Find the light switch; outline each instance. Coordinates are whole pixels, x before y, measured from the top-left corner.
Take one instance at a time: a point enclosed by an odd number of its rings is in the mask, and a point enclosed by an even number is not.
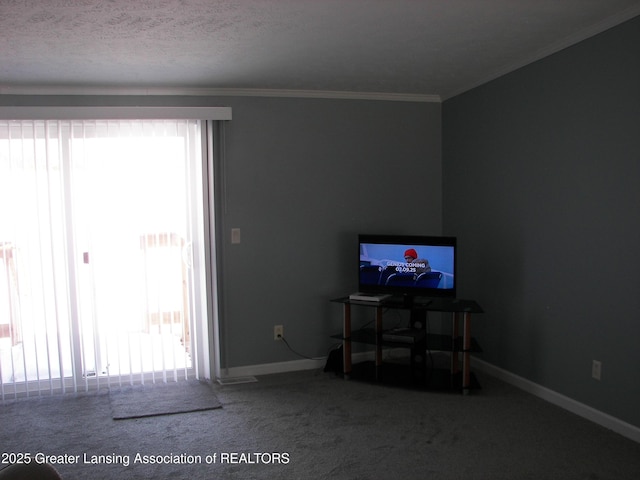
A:
[[[239,244],[241,240],[241,235],[240,228],[232,228],[231,231],[231,243],[234,244]]]

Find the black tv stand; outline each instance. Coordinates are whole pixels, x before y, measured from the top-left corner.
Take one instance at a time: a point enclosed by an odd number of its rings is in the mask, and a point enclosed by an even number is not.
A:
[[[405,294],[401,296],[402,300],[402,303],[404,307],[409,309],[413,308],[415,297],[411,295]]]
[[[397,383],[400,379],[403,383],[430,388],[443,388],[460,391],[465,394],[479,385],[470,370],[470,353],[482,351],[471,335],[471,314],[483,313],[481,307],[473,300],[441,298],[403,297],[390,297],[380,302],[366,302],[350,300],[348,296],[331,300],[343,306],[343,333],[332,337],[342,339],[343,349],[343,374],[345,378],[368,378],[376,381]],[[397,309],[409,310],[409,320],[412,338],[392,338],[388,335],[384,339],[382,322],[384,310]],[[428,311],[452,313],[452,328],[451,335],[441,335],[431,334],[425,331]],[[352,331],[351,324],[351,311],[353,307],[375,308],[375,328]],[[391,365],[382,361],[382,352],[384,348],[410,348],[410,363],[408,369],[404,366]],[[375,345],[375,361],[352,365],[352,342]],[[445,351],[450,353],[450,365],[447,371],[435,371],[431,368],[427,368],[426,359],[428,351]],[[420,329],[424,335],[417,334]]]

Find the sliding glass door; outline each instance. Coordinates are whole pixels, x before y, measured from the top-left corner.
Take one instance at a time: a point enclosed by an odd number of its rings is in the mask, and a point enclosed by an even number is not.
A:
[[[201,138],[199,121],[40,121],[0,123],[0,373],[2,396],[45,390],[86,389],[101,383],[132,383],[192,377],[195,341],[194,319],[207,319],[195,292],[204,292],[192,264],[195,249],[202,249]]]

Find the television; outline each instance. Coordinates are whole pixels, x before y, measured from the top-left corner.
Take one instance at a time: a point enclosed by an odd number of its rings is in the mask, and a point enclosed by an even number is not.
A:
[[[359,248],[358,259],[358,287],[360,292],[372,294],[389,294],[403,297],[405,302],[411,303],[415,297],[441,297],[456,298],[456,270],[457,242],[456,237],[436,236],[359,234],[358,239]]]

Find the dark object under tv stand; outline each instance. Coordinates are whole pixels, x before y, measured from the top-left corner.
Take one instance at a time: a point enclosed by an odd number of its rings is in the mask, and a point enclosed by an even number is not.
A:
[[[417,298],[410,301],[402,297],[392,297],[379,302],[351,301],[348,296],[331,300],[343,306],[343,333],[332,337],[342,339],[343,351],[343,374],[345,379],[363,379],[388,384],[394,384],[430,390],[442,390],[459,391],[466,395],[473,389],[480,387],[470,368],[470,353],[481,352],[481,348],[471,336],[471,314],[483,313],[482,309],[475,301],[449,298]],[[383,316],[385,311],[394,309],[409,310],[409,323],[415,337],[410,340],[395,341],[388,331],[383,333]],[[441,312],[450,313],[452,321],[451,335],[432,334],[425,331],[428,312]],[[375,309],[375,328],[352,331],[351,320],[353,307]],[[382,353],[385,348],[406,348],[410,350],[409,365],[382,362]],[[352,359],[352,343],[361,343],[375,346],[375,360],[353,364]],[[441,351],[450,353],[450,366],[446,369],[436,369],[427,366],[427,356],[430,351]]]

